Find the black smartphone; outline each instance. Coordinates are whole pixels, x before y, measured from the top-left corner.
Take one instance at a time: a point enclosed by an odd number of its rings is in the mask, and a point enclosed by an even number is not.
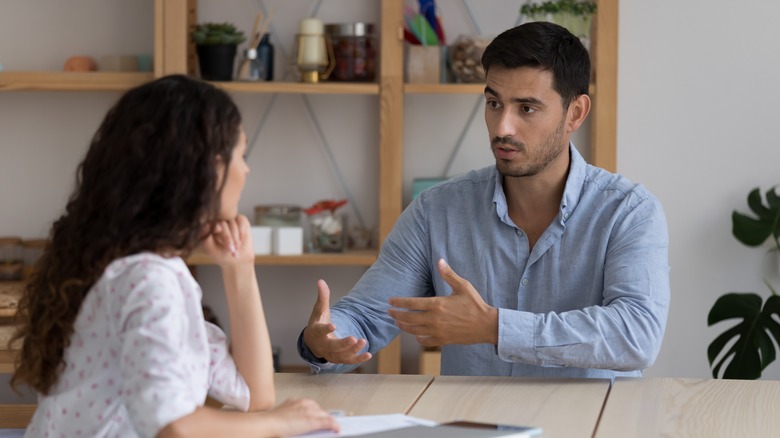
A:
[[[542,434],[542,429],[537,427],[527,426],[521,426],[504,424],[475,422],[473,421],[458,420],[440,424],[442,426],[449,426],[466,428],[490,430],[508,432],[523,432],[530,436],[537,436]]]

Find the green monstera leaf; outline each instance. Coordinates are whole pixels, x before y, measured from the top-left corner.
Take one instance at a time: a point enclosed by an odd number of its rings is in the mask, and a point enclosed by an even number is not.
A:
[[[772,363],[776,357],[775,343],[780,344],[780,324],[772,315],[780,316],[780,298],[770,284],[764,280],[772,294],[765,302],[756,293],[729,293],[722,296],[715,302],[708,315],[708,326],[730,319],[742,319],[739,323],[718,336],[708,347],[708,356],[713,378],[757,379],[768,364]],[[736,239],[748,246],[759,246],[772,236],[776,249],[780,251],[780,198],[773,187],[765,193],[765,204],[758,187],[754,189],[748,194],[747,203],[754,215],[746,215],[735,210],[732,214],[732,232]]]
[[[774,361],[776,357],[775,343],[780,343],[780,323],[773,319],[773,315],[780,317],[780,296],[775,295],[773,290],[773,295],[769,297],[762,308],[762,298],[755,293],[729,293],[722,296],[715,302],[708,315],[708,326],[730,319],[741,319],[739,323],[718,336],[708,347],[708,357],[713,377],[718,378],[722,367],[728,359],[731,359],[720,377],[728,379],[758,379],[767,365]],[[726,352],[721,355],[728,343],[736,338],[736,340]]]
[[[741,242],[749,246],[757,246],[762,244],[765,240],[771,236],[775,239],[776,246],[780,247],[780,243],[777,240],[780,235],[780,199],[773,188],[766,192],[766,197],[767,205],[763,204],[759,188],[755,188],[748,196],[748,204],[750,208],[755,214],[757,218],[746,215],[735,210],[732,215],[732,233]]]

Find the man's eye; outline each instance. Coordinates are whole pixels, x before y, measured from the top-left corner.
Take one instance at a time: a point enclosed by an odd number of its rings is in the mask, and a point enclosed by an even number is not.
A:
[[[534,113],[536,110],[536,109],[530,106],[524,105],[520,107],[521,112],[528,114]]]
[[[487,106],[490,108],[495,109],[500,107],[500,105],[499,103],[495,101],[490,100],[488,101],[487,102]]]

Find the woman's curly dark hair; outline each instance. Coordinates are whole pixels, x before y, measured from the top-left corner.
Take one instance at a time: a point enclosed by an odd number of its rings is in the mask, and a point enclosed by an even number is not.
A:
[[[47,245],[36,265],[18,307],[18,328],[12,340],[23,339],[23,346],[11,382],[12,388],[24,383],[45,396],[49,393],[65,366],[64,353],[69,344],[78,312],[88,292],[112,260],[145,251],[178,251],[187,256],[203,237],[205,227],[218,217],[221,186],[217,188],[217,156],[227,167],[239,135],[241,119],[237,106],[226,93],[209,84],[181,75],[173,75],[160,78],[127,91],[109,111],[92,139],[87,155],[77,168],[76,184],[63,215],[53,224]]]

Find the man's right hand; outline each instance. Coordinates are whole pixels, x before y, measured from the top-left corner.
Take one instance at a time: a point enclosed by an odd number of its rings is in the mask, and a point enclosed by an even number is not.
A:
[[[353,336],[342,338],[337,338],[334,333],[336,326],[331,322],[329,300],[330,291],[328,286],[324,280],[319,280],[317,284],[318,288],[318,297],[313,309],[307,326],[304,330],[303,336],[304,342],[311,352],[316,356],[324,359],[331,363],[342,364],[357,364],[367,361],[372,357],[371,353],[366,352],[358,354],[367,344],[366,339],[358,339]]]

